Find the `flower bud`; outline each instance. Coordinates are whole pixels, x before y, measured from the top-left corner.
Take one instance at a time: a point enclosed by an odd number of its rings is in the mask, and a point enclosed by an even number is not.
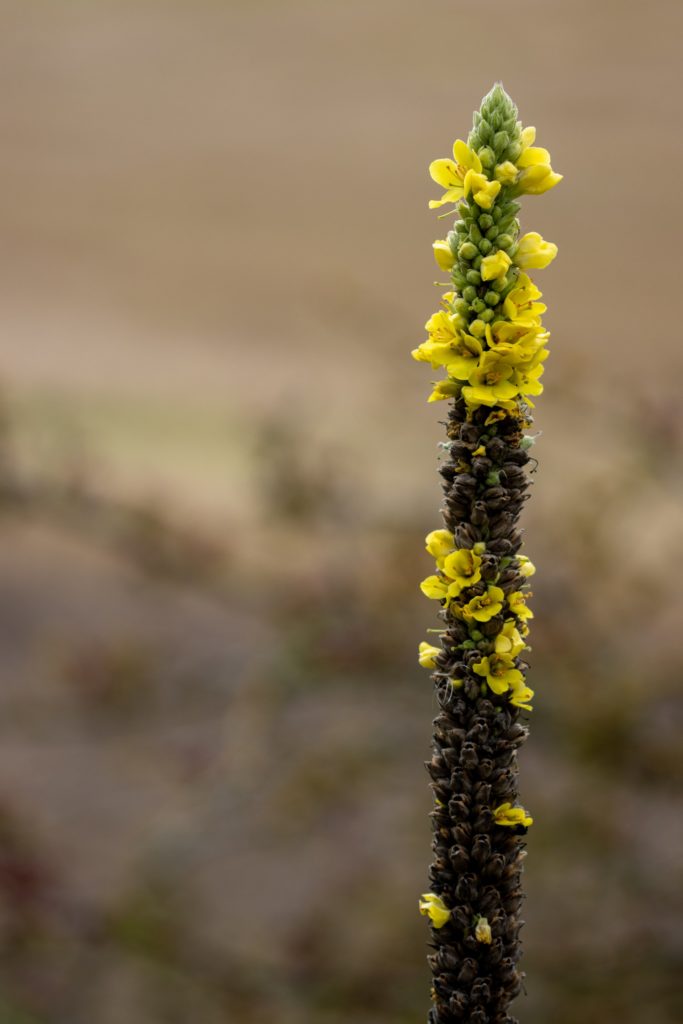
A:
[[[477,300],[477,293],[476,288],[471,285],[467,285],[464,289],[462,293],[464,299],[471,305]],[[484,305],[482,302],[482,306]]]
[[[488,306],[495,307],[500,301],[500,294],[494,290],[490,289],[485,293],[484,300]]]
[[[489,228],[491,228],[494,222],[492,216],[488,213],[482,213],[478,219],[478,225],[482,231],[488,231]]]
[[[502,154],[508,147],[510,143],[510,137],[506,131],[497,131],[494,137],[493,144],[496,154]]]
[[[459,247],[458,254],[462,259],[469,261],[473,259],[477,255],[478,251],[475,245],[470,241],[466,241]]]
[[[494,151],[488,146],[481,148],[478,154],[480,160],[483,167],[488,168],[492,167],[495,163],[496,155]]]
[[[506,250],[512,246],[514,241],[512,237],[508,234],[500,234],[497,239],[497,243],[500,248]]]
[[[478,227],[476,223],[472,222],[470,226],[469,233],[470,240],[476,245],[481,240],[482,236],[481,232]]]
[[[471,270],[466,273],[466,278],[469,284],[477,286],[477,285],[481,284],[482,278],[481,274],[475,270]]]
[[[469,324],[469,333],[476,338],[480,339],[485,335],[485,325],[484,321],[480,319],[476,319]]]
[[[478,247],[481,254],[485,256],[488,255],[493,247],[491,241],[486,238],[483,238]]]

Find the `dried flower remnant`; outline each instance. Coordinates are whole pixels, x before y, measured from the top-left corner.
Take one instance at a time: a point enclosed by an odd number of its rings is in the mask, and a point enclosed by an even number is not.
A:
[[[549,334],[541,322],[546,308],[528,271],[545,268],[557,255],[557,247],[532,231],[519,238],[518,196],[544,194],[562,179],[552,168],[548,151],[535,146],[535,129],[521,127],[515,106],[499,84],[483,100],[467,142],[456,140],[451,158],[433,161],[429,174],[446,191],[429,205],[434,208],[456,203],[459,216],[452,230],[432,246],[436,263],[451,276],[452,286],[426,325],[428,337],[412,353],[415,359],[445,371],[445,378],[435,382],[429,401],[449,401],[447,456],[440,469],[444,484],[444,526],[428,534],[425,547],[435,562],[435,571],[419,584],[425,596],[440,603],[440,645],[420,643],[419,664],[432,670],[439,711],[434,723],[433,756],[428,765],[434,795],[431,891],[420,898],[420,911],[431,919],[433,951],[428,959],[434,976],[429,1024],[514,1024],[509,1005],[520,990],[521,866],[525,854],[523,838],[534,818],[518,803],[516,753],[528,734],[520,717],[532,709],[533,692],[525,681],[529,583],[536,567],[520,552],[521,534],[517,524],[530,485],[526,471],[534,397],[540,395]]]

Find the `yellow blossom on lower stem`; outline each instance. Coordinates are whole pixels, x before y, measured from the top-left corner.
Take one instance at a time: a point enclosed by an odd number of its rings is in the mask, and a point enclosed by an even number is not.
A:
[[[509,654],[494,654],[485,657],[473,666],[473,671],[477,674],[484,677],[489,687],[495,694],[499,695],[524,683],[524,678],[520,670],[515,667],[513,659]]]
[[[428,402],[432,402],[451,399],[457,397],[461,390],[462,386],[459,381],[448,379],[435,383],[433,390],[428,399]]]
[[[519,684],[513,688],[510,698],[510,703],[524,710],[532,711],[533,709],[529,701],[534,697],[534,691],[524,684]]]
[[[527,556],[522,555],[518,555],[517,559],[519,571],[522,576],[528,578],[535,574],[536,568]]]
[[[449,531],[444,529],[439,529],[429,533],[425,539],[425,543],[427,552],[432,555],[435,559],[439,568],[442,568],[443,559],[448,555],[455,550],[455,542],[453,534]]]
[[[523,620],[533,618],[533,612],[526,605],[525,601],[527,596],[532,595],[525,595],[520,591],[510,593],[507,598],[507,604],[510,611],[519,618]]]
[[[475,597],[462,607],[462,613],[465,619],[472,619],[481,622],[487,622],[502,610],[504,597],[504,593],[502,589],[494,585],[488,585],[486,593]]]
[[[519,390],[525,397],[531,395],[536,396],[541,395],[544,389],[540,379],[544,372],[544,368],[541,364],[527,368],[523,366],[515,368],[515,373],[513,378]]]
[[[441,897],[433,893],[424,893],[419,900],[419,909],[421,914],[429,917],[434,928],[439,929],[443,927],[449,920],[451,916],[451,912],[445,905]]]
[[[519,393],[519,387],[514,381],[514,368],[505,357],[494,351],[486,351],[481,358],[477,367],[469,377],[469,386],[462,387],[462,394],[468,404],[485,405],[493,406],[512,399]]]
[[[518,630],[514,619],[509,619],[505,621],[502,631],[495,637],[494,646],[495,654],[508,655],[513,658],[517,656],[525,647],[524,641]]]
[[[433,670],[436,666],[435,658],[442,652],[440,648],[429,644],[424,641],[419,644],[418,659],[420,666]]]
[[[460,380],[467,380],[478,363],[478,359],[482,352],[482,344],[477,338],[465,333],[459,333],[447,341],[435,341],[432,337],[413,350],[411,354],[415,360],[430,362],[433,368],[443,366],[447,371],[450,377]]]
[[[486,917],[478,917],[475,928],[475,938],[477,942],[484,944],[491,944],[492,940],[492,933],[490,925]]]
[[[433,599],[443,600],[448,598],[448,591],[449,581],[442,576],[432,575],[424,579],[420,584],[420,589],[428,598]]]
[[[482,558],[471,549],[458,549],[444,559],[443,568],[444,573],[455,583],[457,588],[451,587],[450,592],[452,596],[456,596],[461,590],[474,585],[481,580],[481,570]]]
[[[526,811],[523,807],[513,807],[509,802],[505,802],[494,809],[493,813],[494,817],[494,821],[497,825],[514,827],[521,825],[528,828],[533,823],[533,819]]]

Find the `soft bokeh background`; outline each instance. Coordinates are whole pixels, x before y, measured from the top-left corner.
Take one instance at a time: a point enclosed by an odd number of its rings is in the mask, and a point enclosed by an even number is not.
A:
[[[415,910],[429,861],[427,758],[433,701],[414,651],[435,617],[416,584],[430,569],[421,538],[440,523],[437,455],[442,409],[425,403],[430,372],[408,358],[438,297],[430,246],[444,227],[426,208],[433,191],[425,166],[469,128],[473,106],[501,78],[566,178],[559,189],[524,203],[523,225],[559,243],[560,257],[542,279],[554,340],[537,422],[539,470],[525,519],[528,552],[538,565],[531,681],[537,695],[532,737],[521,757],[523,801],[535,814],[527,864],[526,995],[516,1005],[522,1022],[672,1024],[682,1018],[680,734],[683,413],[681,403],[680,44],[683,8],[677,0],[520,0],[510,3],[285,0],[34,2],[0,2],[0,236],[1,240],[0,647],[0,1021],[4,1024],[418,1024],[427,1009],[426,926]]]

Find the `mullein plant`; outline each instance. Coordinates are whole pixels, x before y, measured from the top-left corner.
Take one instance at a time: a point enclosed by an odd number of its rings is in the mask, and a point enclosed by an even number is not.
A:
[[[532,709],[533,692],[526,683],[529,579],[536,569],[521,551],[518,518],[527,496],[532,400],[539,395],[549,336],[540,319],[546,308],[527,271],[548,266],[558,249],[534,231],[520,237],[518,197],[545,193],[562,179],[552,169],[548,151],[535,145],[535,129],[517,121],[517,109],[499,84],[483,100],[467,140],[453,143],[454,158],[434,160],[429,174],[445,191],[430,207],[456,206],[458,217],[452,230],[433,245],[437,265],[451,277],[439,309],[426,323],[428,337],[411,355],[447,373],[435,386],[428,401],[449,401],[447,436],[440,472],[444,482],[443,527],[428,533],[425,548],[435,561],[435,571],[420,584],[424,595],[440,603],[438,644],[420,643],[419,663],[432,672],[439,712],[434,722],[433,755],[428,765],[433,793],[433,860],[429,874],[431,889],[419,901],[419,910],[430,919],[432,947],[429,961],[433,974],[431,1024],[513,1024],[509,1005],[520,991],[523,975],[519,970],[524,837],[534,819],[518,801],[516,754],[529,732],[523,720]]]

